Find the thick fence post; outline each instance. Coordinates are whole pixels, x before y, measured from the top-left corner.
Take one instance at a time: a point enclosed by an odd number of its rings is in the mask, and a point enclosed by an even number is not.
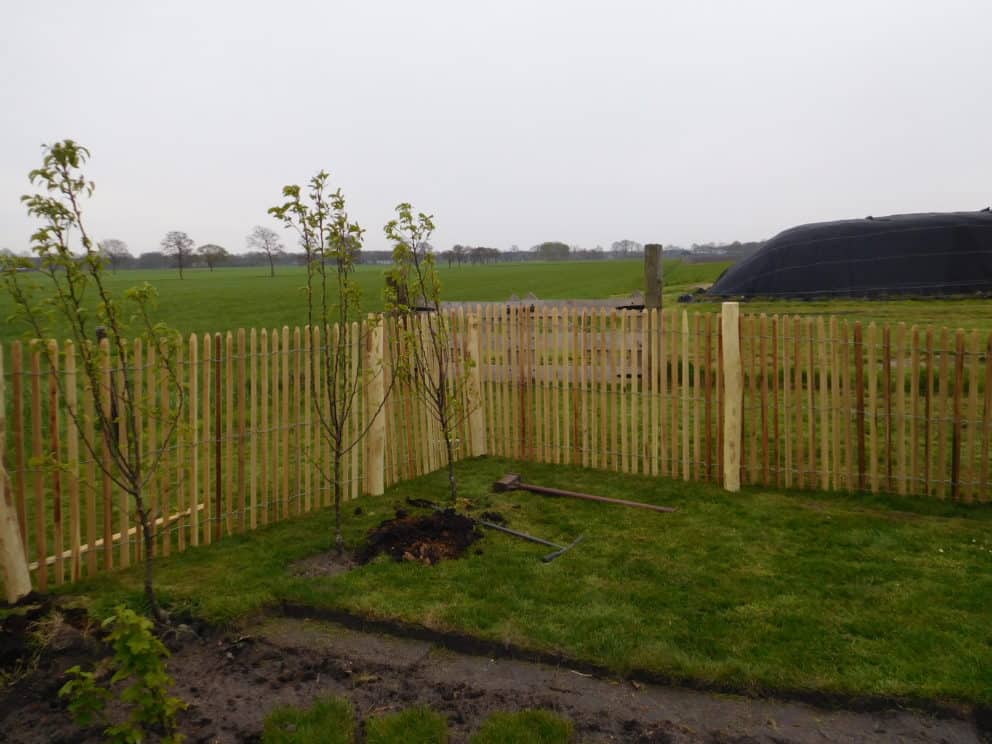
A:
[[[724,486],[727,491],[736,492],[740,490],[740,474],[742,431],[742,373],[740,351],[739,305],[735,302],[724,302],[722,306],[721,318],[722,326],[722,360],[724,387],[724,437],[723,442]]]
[[[380,495],[384,493],[385,475],[386,421],[384,407],[385,383],[383,318],[369,318],[367,367],[369,376],[367,393],[368,397],[368,411],[373,417],[367,436],[366,469],[369,495]]]
[[[644,249],[644,262],[645,284],[644,307],[649,310],[662,308],[663,270],[663,249],[661,244],[645,244]]]
[[[6,396],[3,363],[3,350],[0,346],[0,570],[2,574],[7,602],[13,603],[31,591],[30,577],[16,511],[8,484],[8,476],[4,465],[6,441]]]
[[[469,356],[469,383],[467,393],[467,403],[469,407],[469,423],[472,457],[486,455],[485,416],[484,399],[482,395],[481,374],[482,355],[480,348],[480,321],[478,313],[471,313],[469,317],[467,348],[467,352]]]

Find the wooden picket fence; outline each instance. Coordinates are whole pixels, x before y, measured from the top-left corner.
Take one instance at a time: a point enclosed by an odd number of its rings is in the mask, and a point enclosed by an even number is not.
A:
[[[992,412],[992,335],[941,328],[853,323],[836,317],[743,316],[732,324],[733,344],[725,344],[720,314],[675,311],[561,310],[518,305],[482,308],[482,377],[488,452],[502,456],[725,484],[726,425],[736,424],[740,482],[745,484],[824,490],[886,492],[973,501],[990,501]],[[727,419],[728,372],[735,380],[741,421]]]
[[[833,317],[740,316],[735,304],[723,314],[536,307],[515,303],[448,312],[465,417],[459,424],[457,456],[494,455],[696,481],[811,489],[884,492],[988,502],[992,429],[992,336],[944,329],[854,323]],[[138,426],[144,450],[164,458],[151,499],[156,518],[155,550],[162,556],[328,505],[332,486],[323,476],[331,453],[315,421],[311,356],[334,333],[348,338],[348,375],[362,381],[360,397],[348,424],[351,436],[369,431],[342,463],[348,498],[380,493],[394,483],[431,472],[444,465],[443,437],[420,396],[391,373],[402,339],[392,317],[340,328],[290,328],[193,335],[184,343],[180,360],[186,403],[176,436],[164,442],[163,412],[172,403],[155,350],[135,347],[134,378],[150,402]],[[40,589],[140,561],[142,548],[131,503],[93,459],[107,457],[94,426],[93,407],[108,404],[113,384],[92,392],[77,371],[72,344],[0,348],[0,455],[7,475],[0,484],[16,516],[33,583]],[[96,441],[95,454],[80,444]]]

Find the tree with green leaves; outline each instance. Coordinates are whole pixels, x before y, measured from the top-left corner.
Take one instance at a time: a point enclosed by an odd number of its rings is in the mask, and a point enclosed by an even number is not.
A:
[[[356,376],[349,373],[348,351],[354,339],[353,321],[361,321],[361,289],[353,275],[362,245],[364,230],[350,218],[342,191],[330,187],[328,174],[322,171],[310,179],[306,192],[297,185],[284,186],[282,194],[285,202],[270,209],[269,213],[298,234],[306,256],[307,323],[310,329],[320,328],[325,331],[321,344],[312,344],[309,360],[312,404],[321,438],[330,446],[331,463],[312,463],[323,480],[331,486],[335,513],[335,546],[340,556],[344,544],[341,526],[341,503],[344,491],[342,464],[346,455],[359,445],[366,435],[381,406],[371,413],[369,424],[349,434],[348,419],[360,411],[360,394],[375,376],[385,374],[384,367],[370,368],[358,361],[359,372]],[[359,338],[355,346],[365,348],[364,338]],[[370,318],[365,328],[371,331],[371,323],[378,322]],[[339,326],[336,331],[329,330],[336,320]]]
[[[224,247],[214,244],[206,244],[198,247],[196,251],[203,259],[207,265],[209,270],[212,272],[215,266],[230,259],[230,254]]]
[[[180,280],[183,278],[183,271],[184,267],[190,264],[193,256],[193,248],[194,242],[185,232],[179,231],[169,231],[161,242],[160,246],[163,254],[169,256],[173,256],[179,271]]]
[[[449,318],[442,309],[440,280],[433,251],[429,250],[429,240],[435,228],[432,215],[419,212],[415,217],[411,204],[401,203],[396,207],[397,217],[385,225],[385,234],[393,245],[393,266],[387,284],[387,306],[400,320],[401,343],[391,346],[397,355],[393,362],[397,376],[409,383],[438,425],[444,440],[451,504],[456,504],[458,489],[454,467],[458,428],[470,413],[462,394],[468,382],[469,366],[466,360],[458,358],[453,342]]]
[[[97,397],[94,413],[96,435],[88,436],[82,413],[72,405],[65,406],[93,463],[131,498],[140,526],[145,558],[144,591],[151,615],[159,622],[166,620],[154,592],[153,569],[155,518],[146,497],[156,475],[163,452],[167,451],[178,427],[185,398],[177,363],[179,336],[175,331],[150,319],[156,291],[147,283],[129,289],[116,297],[109,289],[104,275],[106,258],[91,238],[83,219],[82,204],[92,193],[95,185],[84,177],[82,169],[89,158],[89,150],[69,139],[44,147],[43,165],[29,174],[31,182],[40,187],[40,192],[21,197],[29,215],[42,222],[31,238],[35,258],[7,257],[0,259],[4,281],[14,302],[16,317],[26,324],[29,336],[42,340],[50,335],[49,322],[58,318],[67,330],[82,367],[84,383]],[[150,400],[134,379],[134,336],[158,353],[169,395],[165,404]],[[163,422],[163,438],[157,450],[148,452],[139,431],[139,421],[155,417]],[[65,377],[54,375],[62,400],[67,401]],[[52,368],[58,364],[50,345],[40,344]],[[36,272],[22,272],[23,268],[36,266]],[[96,334],[106,339],[95,343]]]

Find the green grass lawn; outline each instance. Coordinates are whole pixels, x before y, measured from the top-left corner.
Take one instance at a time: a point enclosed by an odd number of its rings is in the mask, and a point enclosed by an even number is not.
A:
[[[752,488],[734,496],[711,486],[580,469],[483,458],[458,465],[463,492],[479,510],[497,509],[517,528],[563,544],[582,534],[585,541],[550,565],[539,561],[546,548],[489,532],[475,553],[431,567],[382,559],[337,577],[305,578],[291,575],[289,563],[331,546],[331,517],[327,510],[160,561],[157,584],[167,602],[215,622],[230,622],[282,600],[463,633],[594,663],[620,673],[640,671],[675,681],[743,691],[832,694],[989,704],[992,698],[992,510],[929,500],[782,492]],[[406,496],[441,500],[446,476],[441,472],[391,488],[384,497],[362,499],[360,516],[347,507],[346,540],[355,546],[369,527],[389,517]],[[511,470],[521,470],[532,482],[679,507],[671,514],[526,494],[489,494],[491,482]],[[107,610],[119,599],[141,604],[140,574],[132,570],[84,582],[62,591],[85,595],[97,610]]]

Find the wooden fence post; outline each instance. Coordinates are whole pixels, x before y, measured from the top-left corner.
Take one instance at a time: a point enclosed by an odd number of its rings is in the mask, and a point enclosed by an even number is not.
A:
[[[367,435],[366,471],[369,495],[380,495],[384,494],[385,482],[386,421],[384,407],[385,388],[384,379],[384,318],[375,319],[371,314],[368,321],[367,369],[369,374],[367,392],[369,414],[374,416]]]
[[[469,407],[469,425],[471,444],[471,453],[473,457],[486,455],[484,399],[482,395],[481,374],[482,355],[480,348],[480,321],[478,313],[471,313],[469,317],[467,347],[467,353],[469,357],[469,383],[467,393],[467,403]]]
[[[724,487],[727,491],[736,492],[740,490],[740,476],[742,421],[742,373],[740,351],[739,305],[735,302],[724,302],[722,306],[721,318],[722,342],[722,360],[724,387],[723,436]]]
[[[3,366],[3,350],[0,346],[0,564],[7,601],[13,603],[31,591],[31,583],[17,514],[8,484],[8,476],[4,466],[6,439],[6,396]]]

